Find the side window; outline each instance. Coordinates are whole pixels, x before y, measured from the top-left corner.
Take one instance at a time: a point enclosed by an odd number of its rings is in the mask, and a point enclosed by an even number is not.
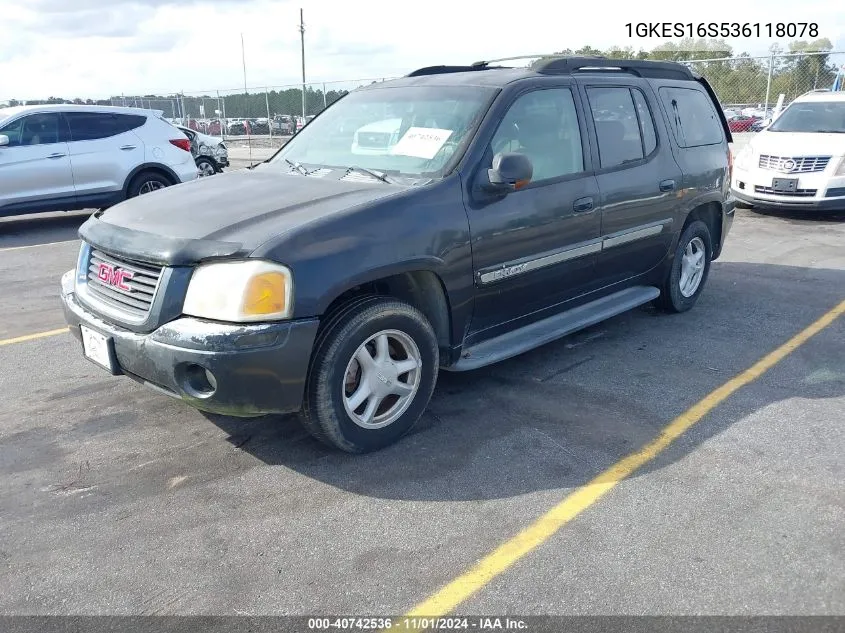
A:
[[[644,95],[639,89],[631,89],[637,112],[645,156],[650,155],[657,146],[656,133],[654,122],[651,112]]]
[[[121,133],[136,129],[146,123],[146,117],[142,115],[119,114],[115,115],[116,120],[116,125],[117,133]]]
[[[694,89],[661,87],[659,93],[669,119],[671,128],[676,140],[681,147],[694,147],[721,143],[723,139],[722,127],[710,98],[702,92]]]
[[[29,115],[10,123],[0,131],[9,137],[9,146],[20,146],[54,144],[65,140],[60,127],[60,116],[56,113],[42,113]]]
[[[21,143],[23,128],[23,124],[26,117],[24,117],[7,124],[6,126],[0,129],[0,133],[9,137],[9,147],[19,146]]]
[[[600,158],[601,168],[610,168],[644,158],[643,144],[638,117],[630,89],[626,87],[594,87],[587,90],[592,116],[595,123]]]
[[[573,96],[569,88],[554,88],[537,90],[521,95],[511,106],[505,115],[491,143],[492,153],[507,152],[522,152],[532,161],[534,182],[582,172],[584,168],[584,162],[580,131]]]
[[[130,115],[90,112],[69,112],[64,114],[69,123],[72,141],[82,141],[106,138],[137,128],[145,122],[146,118],[140,115]]]

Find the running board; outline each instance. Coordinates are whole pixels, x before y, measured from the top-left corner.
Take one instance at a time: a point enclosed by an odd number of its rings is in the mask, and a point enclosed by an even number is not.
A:
[[[659,288],[648,286],[639,286],[626,289],[509,332],[490,340],[484,341],[466,349],[457,363],[442,369],[455,372],[472,370],[513,357],[574,332],[598,323],[651,301],[660,295]]]

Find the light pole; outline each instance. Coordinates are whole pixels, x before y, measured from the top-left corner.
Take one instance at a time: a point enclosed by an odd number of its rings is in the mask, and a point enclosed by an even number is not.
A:
[[[305,30],[304,23],[303,10],[301,7],[300,12],[300,26],[299,28],[301,36],[301,52],[302,74],[302,111],[303,123],[306,116],[306,85],[305,56],[304,36]]]

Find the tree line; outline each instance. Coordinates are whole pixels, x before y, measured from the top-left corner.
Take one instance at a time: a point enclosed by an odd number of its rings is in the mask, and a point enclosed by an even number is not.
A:
[[[649,51],[615,47],[604,51],[588,46],[576,50],[565,49],[555,54],[562,55],[603,56],[611,58],[674,61],[687,63],[709,81],[723,104],[756,104],[765,102],[771,64],[770,104],[775,102],[779,94],[783,93],[787,102],[810,90],[832,87],[838,68],[831,58],[832,44],[826,37],[809,42],[801,40],[790,42],[786,47],[776,44],[771,47],[767,57],[753,57],[746,53],[735,53],[724,40],[699,39],[685,39],[674,42],[668,42]]]
[[[746,53],[736,53],[724,40],[700,39],[686,39],[666,43],[651,50],[615,47],[603,50],[587,46],[574,50],[567,48],[554,54],[559,55],[599,56],[627,59],[647,59],[686,62],[710,82],[723,104],[755,104],[764,102],[771,68],[770,104],[783,92],[787,102],[809,90],[831,87],[838,69],[831,59],[832,44],[827,38],[812,41],[796,40],[783,47],[777,44],[770,48],[768,57],[752,57]],[[162,110],[167,117],[178,118],[186,116],[213,118],[217,109],[228,118],[254,118],[277,114],[302,115],[302,90],[297,87],[283,90],[259,91],[220,95],[213,93],[202,95],[151,95],[119,96],[97,100],[76,98],[71,100],[55,97],[44,100],[10,101],[8,105],[27,105],[51,103],[70,103],[96,105],[131,105]],[[306,90],[306,115],[316,114],[346,94],[348,90],[323,90],[308,86]]]

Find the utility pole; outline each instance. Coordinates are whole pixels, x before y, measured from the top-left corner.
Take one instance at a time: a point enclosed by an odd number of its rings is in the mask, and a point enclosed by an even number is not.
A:
[[[241,33],[242,55],[244,85],[245,99],[247,105],[247,109],[249,109],[248,102],[248,95],[245,60],[245,53],[243,33]],[[249,128],[249,122],[245,120],[245,124],[247,133],[248,149],[250,165],[252,165],[251,138],[251,134]]]
[[[302,111],[303,123],[306,116],[306,80],[304,36],[305,30],[303,12],[302,7],[300,10],[300,26],[299,28],[301,36],[301,51],[302,73]]]

